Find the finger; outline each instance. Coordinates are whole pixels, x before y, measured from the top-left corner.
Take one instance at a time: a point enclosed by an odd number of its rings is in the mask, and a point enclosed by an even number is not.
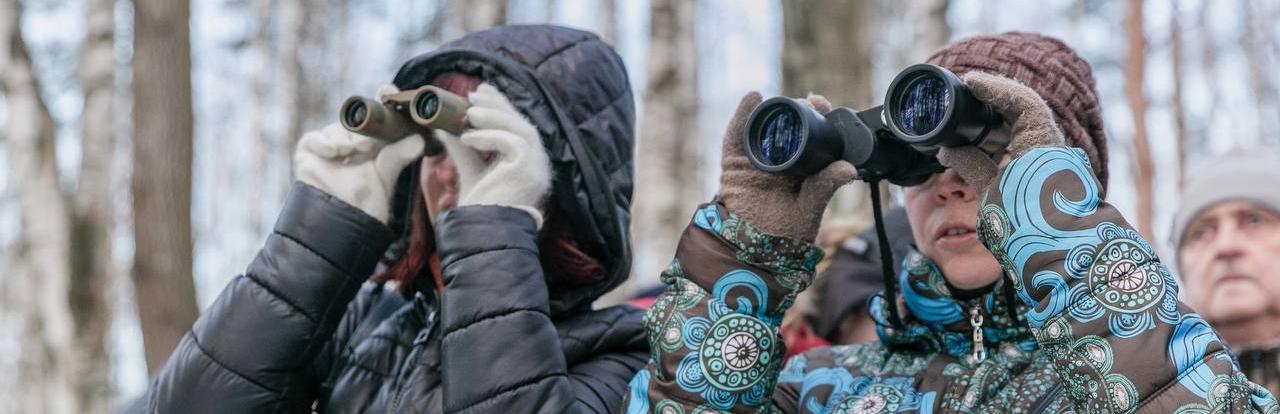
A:
[[[1045,116],[1052,116],[1052,112],[1042,98],[1032,89],[1012,79],[979,71],[965,73],[963,81],[977,99],[990,105],[1013,125],[1022,115]]]
[[[836,190],[840,187],[851,182],[857,178],[856,168],[850,162],[839,160],[829,165],[814,175],[807,178],[802,182],[797,199],[803,206],[812,207],[803,211],[821,211],[829,201]]]
[[[1009,151],[1017,156],[1032,148],[1048,146],[1064,146],[1063,134],[1057,125],[1052,111],[1040,95],[1029,87],[1009,78],[980,72],[969,72],[963,80],[978,99],[989,104],[1007,120],[1013,128],[1012,132],[1014,139],[1009,146]]]
[[[376,99],[380,102],[384,102],[386,98],[390,96],[400,92],[400,91],[397,87],[393,85],[387,84],[379,87],[376,93]]]
[[[335,122],[317,131],[312,131],[305,134],[299,144],[299,151],[307,151],[321,158],[328,159],[334,159],[344,157],[351,153],[351,134]]]
[[[388,145],[381,149],[374,161],[379,176],[383,177],[385,182],[393,182],[407,165],[421,158],[426,143],[420,135],[414,134]]]
[[[352,154],[360,155],[377,153],[387,142],[378,139],[358,134],[349,134],[349,146]]]
[[[331,159],[337,157],[337,149],[335,143],[329,139],[320,131],[312,131],[303,135],[298,144],[296,155],[301,157],[304,153],[324,159]]]
[[[483,83],[467,97],[472,107],[476,106],[508,112],[517,112],[516,108],[503,93],[494,86],[488,83]]]
[[[824,115],[832,111],[833,106],[829,100],[822,95],[811,93],[807,96],[806,100],[812,108],[813,108],[819,113]]]
[[[491,151],[496,153],[496,157],[500,160],[504,159],[513,160],[519,159],[529,149],[529,144],[522,138],[510,132],[497,129],[470,130],[461,136],[461,141],[464,145],[479,151]]]
[[[750,114],[763,100],[759,92],[753,91],[743,97],[729,123],[722,145],[722,157],[727,159],[733,156],[744,156],[743,142],[744,138],[743,136],[747,121]]]
[[[995,178],[998,172],[996,164],[989,156],[978,148],[973,146],[960,146],[958,147],[943,147],[939,149],[938,160],[943,166],[955,170],[960,177],[975,190],[981,194],[985,193],[986,189]]]
[[[482,173],[486,164],[481,158],[478,152],[462,143],[459,137],[442,130],[435,130],[436,139],[441,142],[446,148],[445,152],[453,162],[458,173],[460,180],[464,185],[468,184]]]
[[[472,106],[466,112],[468,123],[476,129],[495,129],[509,131],[522,137],[528,137],[541,143],[537,129],[520,113],[484,107]]]

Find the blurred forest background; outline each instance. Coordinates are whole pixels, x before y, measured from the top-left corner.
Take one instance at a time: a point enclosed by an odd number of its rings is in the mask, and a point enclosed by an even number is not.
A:
[[[615,45],[627,64],[640,111],[633,227],[636,258],[632,282],[600,301],[611,304],[655,283],[695,205],[715,191],[721,134],[739,98],[748,90],[799,96],[813,90],[846,107],[875,106],[898,69],[919,62],[951,39],[1010,30],[1038,31],[1065,39],[1094,65],[1112,152],[1111,200],[1150,238],[1163,246],[1185,166],[1215,153],[1280,144],[1280,79],[1268,74],[1280,62],[1279,3],[1259,0],[1047,0],[1043,1],[917,0],[430,0],[0,0],[0,272],[0,412],[52,413],[104,412],[139,394],[199,313],[252,257],[268,233],[291,180],[291,151],[301,133],[334,122],[340,100],[354,93],[369,94],[391,79],[400,62],[468,32],[499,24],[553,23],[593,30]],[[854,228],[869,223],[866,188],[854,185],[833,201],[829,226]]]

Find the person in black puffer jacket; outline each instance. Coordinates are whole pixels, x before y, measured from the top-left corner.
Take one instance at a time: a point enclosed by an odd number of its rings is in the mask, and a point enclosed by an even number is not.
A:
[[[507,26],[471,34],[406,62],[384,93],[431,84],[470,98],[469,129],[457,137],[439,130],[427,138],[415,136],[390,144],[347,132],[336,125],[303,137],[294,158],[297,178],[273,232],[244,275],[235,277],[195,324],[151,383],[142,403],[148,412],[466,412],[619,412],[628,380],[645,364],[648,353],[639,311],[625,306],[591,311],[591,301],[623,281],[629,272],[628,223],[632,187],[633,97],[622,60],[593,33],[551,26]],[[444,145],[444,154],[422,156],[423,147],[433,139]]]

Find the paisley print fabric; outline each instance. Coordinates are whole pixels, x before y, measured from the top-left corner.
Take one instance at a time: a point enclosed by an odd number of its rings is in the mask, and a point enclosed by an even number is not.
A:
[[[869,308],[881,339],[877,343],[816,349],[785,362],[777,326],[796,294],[808,285],[821,254],[808,244],[759,233],[717,203],[698,209],[670,267],[662,275],[668,287],[644,319],[652,355],[650,365],[633,379],[627,401],[628,412],[687,413],[714,412],[891,413],[975,413],[1280,412],[1273,395],[1247,380],[1211,327],[1177,300],[1177,285],[1151,248],[1101,196],[1086,157],[1078,149],[1036,149],[1013,161],[985,193],[978,217],[978,237],[996,257],[1008,275],[987,294],[963,301],[953,297],[939,268],[919,253],[909,255],[899,276],[900,302],[891,304],[877,296]],[[887,323],[888,306],[897,306],[904,322],[896,327]],[[974,343],[971,314],[981,315],[981,343]],[[972,357],[976,346],[985,348],[986,359]]]

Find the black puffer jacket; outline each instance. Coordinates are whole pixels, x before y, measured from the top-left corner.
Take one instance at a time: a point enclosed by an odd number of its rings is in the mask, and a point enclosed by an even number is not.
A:
[[[439,217],[435,231],[446,291],[439,300],[430,289],[409,289],[403,294],[366,280],[395,237],[386,225],[311,186],[295,183],[272,234],[245,274],[234,279],[192,328],[151,385],[145,400],[150,412],[586,412],[618,412],[627,383],[648,356],[639,311],[621,307],[589,311],[590,301],[625,278],[628,264],[627,228],[631,188],[631,148],[634,117],[633,100],[621,60],[610,48],[590,33],[547,26],[502,27],[470,35],[407,63],[395,80],[401,89],[423,85],[442,71],[455,70],[475,74],[499,87],[539,127],[553,163],[555,202],[574,219],[578,242],[603,261],[611,278],[600,284],[578,288],[549,289],[539,262],[535,222],[520,210],[495,206],[462,206]]]

